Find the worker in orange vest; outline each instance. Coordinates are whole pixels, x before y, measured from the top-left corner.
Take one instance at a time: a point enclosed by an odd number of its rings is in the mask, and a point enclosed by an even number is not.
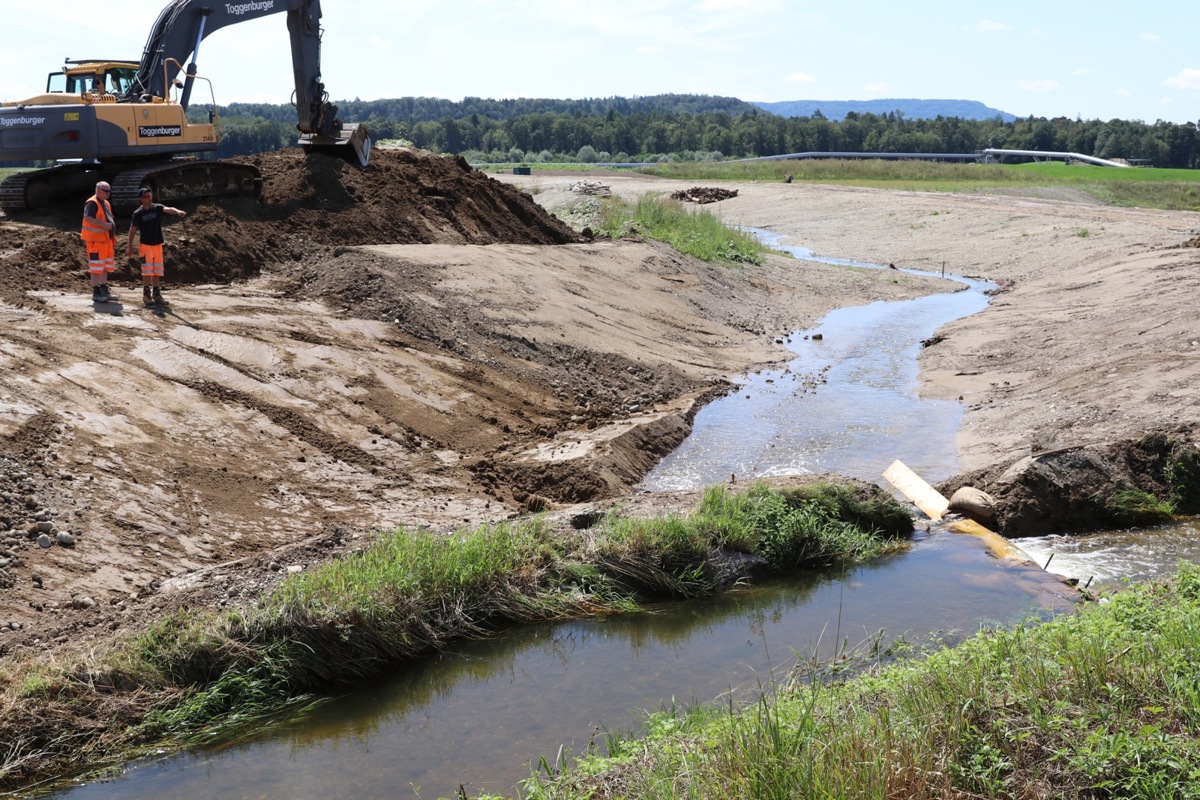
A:
[[[94,303],[104,303],[116,301],[116,297],[110,294],[107,282],[108,273],[115,271],[115,220],[110,203],[111,187],[106,181],[99,181],[95,187],[95,192],[87,201],[84,208],[81,235],[88,253],[88,268]]]

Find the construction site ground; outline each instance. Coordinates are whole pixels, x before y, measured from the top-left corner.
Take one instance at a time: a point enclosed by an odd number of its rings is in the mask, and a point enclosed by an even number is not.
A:
[[[450,528],[506,518],[530,510],[619,501],[655,506],[635,485],[654,463],[682,441],[700,404],[731,389],[731,377],[786,360],[785,335],[814,326],[832,308],[954,289],[942,279],[768,257],[761,267],[699,263],[653,241],[589,239],[578,232],[603,198],[571,189],[581,174],[486,175],[458,160],[407,150],[377,150],[365,171],[333,158],[286,152],[254,157],[266,178],[263,198],[193,204],[166,226],[166,308],[142,307],[136,265],[122,262],[112,279],[119,302],[93,306],[78,229],[82,202],[0,221],[0,657],[46,650],[85,650],[145,626],[181,603],[217,607],[248,603],[282,578],[397,526]],[[703,207],[729,223],[770,229],[822,255],[985,277],[1002,286],[985,313],[950,324],[921,356],[922,393],[961,400],[966,410],[957,445],[964,473],[1013,464],[1035,452],[1191,430],[1200,415],[1195,294],[1200,283],[1199,214],[1106,208],[1075,199],[918,193],[781,183],[713,184],[738,194]],[[678,183],[628,173],[589,176],[625,199],[680,190]]]

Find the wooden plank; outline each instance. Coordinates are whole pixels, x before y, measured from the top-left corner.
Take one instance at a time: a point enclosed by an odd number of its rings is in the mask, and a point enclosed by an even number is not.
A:
[[[883,473],[883,476],[925,514],[934,520],[940,520],[948,509],[948,500],[908,467],[899,460],[895,460]]]

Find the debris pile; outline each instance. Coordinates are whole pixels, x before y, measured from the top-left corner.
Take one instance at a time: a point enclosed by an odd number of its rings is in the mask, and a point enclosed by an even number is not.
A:
[[[693,187],[689,189],[676,191],[670,196],[674,199],[701,204],[705,204],[722,201],[737,196],[738,191],[711,187]]]
[[[596,180],[588,180],[587,179],[570,183],[569,190],[576,193],[605,196],[611,195],[611,191],[610,187]]]

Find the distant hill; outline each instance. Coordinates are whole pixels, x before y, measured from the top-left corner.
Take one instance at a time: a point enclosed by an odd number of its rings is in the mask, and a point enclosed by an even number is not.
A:
[[[879,99],[858,101],[831,101],[803,100],[755,103],[758,107],[777,115],[787,117],[811,117],[818,109],[828,120],[841,121],[849,112],[868,113],[879,115],[899,111],[908,119],[960,118],[968,120],[991,120],[998,117],[1005,122],[1011,122],[1018,118],[1014,115],[989,107],[978,101],[942,99]]]

